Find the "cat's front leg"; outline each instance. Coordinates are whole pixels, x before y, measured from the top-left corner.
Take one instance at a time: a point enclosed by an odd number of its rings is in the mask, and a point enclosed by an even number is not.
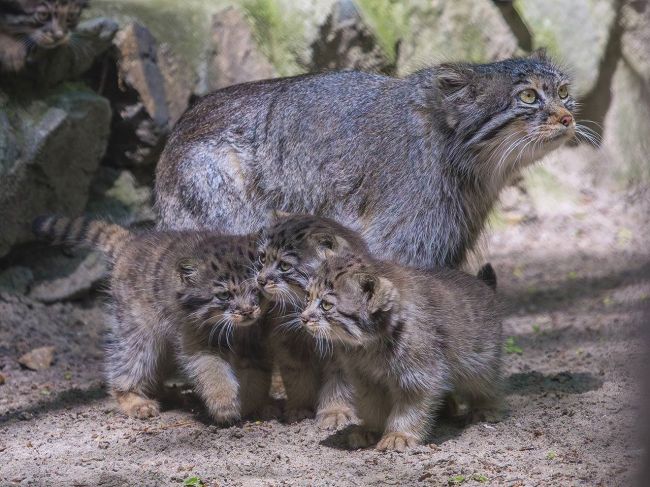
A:
[[[326,361],[323,373],[323,382],[320,390],[316,416],[320,427],[327,429],[336,429],[349,423],[354,418],[354,412],[352,398],[352,389],[345,377],[342,368],[336,359],[333,358]]]
[[[8,35],[0,33],[0,70],[7,72],[19,72],[24,68],[27,56],[27,47],[25,43]]]
[[[228,425],[241,419],[241,410],[239,394],[239,383],[235,373],[229,362],[215,353],[205,352],[199,352],[195,354],[183,356],[182,361],[185,370],[194,383],[196,391],[203,400],[208,411],[213,419],[219,424]]]
[[[393,395],[393,403],[383,434],[376,447],[380,451],[392,450],[401,451],[423,444],[432,425],[432,415],[442,399],[442,394],[402,392]]]

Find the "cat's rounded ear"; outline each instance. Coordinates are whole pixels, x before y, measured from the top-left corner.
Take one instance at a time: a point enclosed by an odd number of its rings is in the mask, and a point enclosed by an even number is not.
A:
[[[277,222],[279,220],[289,218],[295,215],[294,213],[286,212],[276,209],[274,209],[269,211],[269,221],[273,223]]]
[[[383,277],[374,276],[370,274],[362,273],[358,273],[356,277],[363,292],[367,297],[368,306],[368,310],[371,314],[382,311],[389,311],[393,306],[398,297],[397,290],[390,280]]]
[[[350,246],[346,239],[338,235],[334,235],[327,233],[317,233],[310,236],[316,248],[318,255],[322,257],[326,257],[332,255],[338,255],[350,248]]]
[[[446,63],[438,66],[436,74],[437,85],[440,91],[446,96],[450,96],[472,85],[474,78],[474,73],[470,66],[468,65],[457,63]]]
[[[199,264],[197,260],[192,258],[182,258],[177,261],[176,266],[176,270],[179,277],[182,282],[189,285],[196,284],[199,272]]]
[[[542,62],[546,62],[550,60],[547,51],[548,50],[544,47],[540,47],[529,54],[528,58],[534,60],[540,61]]]

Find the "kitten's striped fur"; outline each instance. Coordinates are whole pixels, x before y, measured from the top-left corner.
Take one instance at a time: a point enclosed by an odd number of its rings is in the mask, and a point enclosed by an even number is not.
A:
[[[81,218],[71,219],[44,215],[33,222],[34,232],[40,237],[59,243],[89,246],[103,251],[111,261],[110,294],[112,298],[112,336],[107,350],[106,367],[109,386],[122,409],[129,415],[146,417],[158,414],[159,406],[155,398],[170,365],[177,363],[188,374],[214,420],[220,423],[229,423],[268,405],[271,367],[264,345],[263,328],[255,323],[262,315],[259,293],[253,278],[253,265],[256,254],[256,236],[224,236],[207,232],[132,232],[118,225]]]
[[[499,315],[499,307],[492,286],[496,285],[496,275],[491,267],[484,267],[477,278],[455,270],[425,271],[349,254],[328,257],[310,284],[308,304],[301,317],[304,327],[318,339],[332,344],[354,389],[356,411],[363,425],[351,433],[349,440],[352,448],[368,446],[380,434],[379,450],[401,450],[423,443],[431,430],[436,412],[446,395],[452,393],[467,400],[472,408],[494,407],[499,397],[502,327]]]

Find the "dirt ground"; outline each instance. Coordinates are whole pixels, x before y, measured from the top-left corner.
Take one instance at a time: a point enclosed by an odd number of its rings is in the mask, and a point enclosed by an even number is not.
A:
[[[75,486],[182,485],[184,480],[195,475],[207,486],[352,486],[379,485],[630,486],[642,459],[638,417],[642,411],[636,373],[641,364],[643,311],[650,301],[650,249],[645,240],[649,191],[615,191],[606,183],[594,184],[585,167],[573,167],[567,150],[532,176],[528,195],[511,188],[504,197],[504,209],[494,222],[483,254],[498,270],[499,290],[508,306],[504,327],[508,342],[504,361],[508,411],[502,422],[464,424],[444,418],[436,427],[429,444],[404,454],[345,449],[344,432],[319,431],[312,419],[289,425],[277,421],[249,422],[223,429],[210,425],[191,394],[181,391],[160,417],[147,421],[127,418],[118,413],[102,382],[102,350],[103,316],[97,296],[74,302],[46,305],[18,296],[0,293],[0,372],[7,382],[0,386],[0,485]],[[55,362],[49,369],[36,372],[20,368],[16,358],[36,346],[56,346]]]

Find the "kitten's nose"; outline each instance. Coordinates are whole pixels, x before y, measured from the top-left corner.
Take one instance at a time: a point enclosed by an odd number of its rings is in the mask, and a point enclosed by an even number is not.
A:
[[[573,118],[570,114],[566,114],[568,115],[564,115],[560,120],[560,122],[563,126],[567,127],[572,123],[573,119]]]
[[[260,275],[260,276],[257,277],[257,282],[259,286],[263,287],[266,285],[267,281],[266,277]]]
[[[300,318],[303,324],[305,324],[310,321],[310,317],[304,314],[301,314]]]

